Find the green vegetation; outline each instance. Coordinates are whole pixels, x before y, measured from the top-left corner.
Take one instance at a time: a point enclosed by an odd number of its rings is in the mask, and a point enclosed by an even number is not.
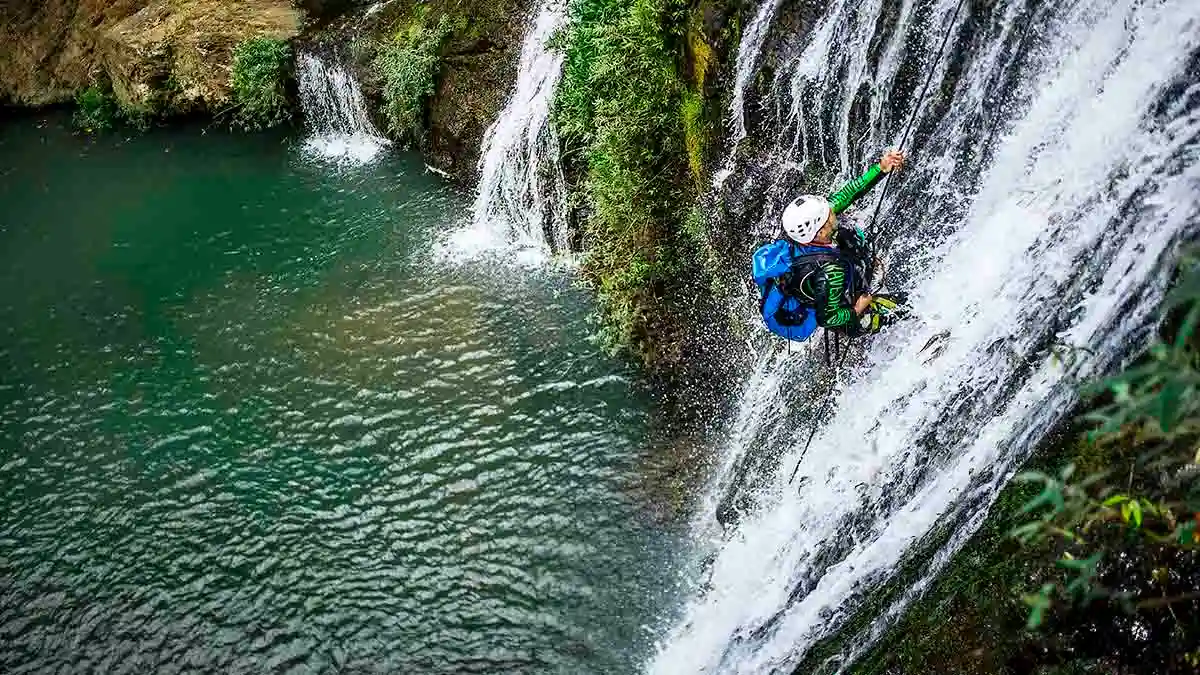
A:
[[[120,116],[120,109],[110,89],[94,84],[76,94],[75,102],[77,107],[73,117],[73,123],[79,129],[88,133],[93,133],[110,130],[116,126]]]
[[[234,48],[232,71],[230,83],[236,108],[232,121],[235,125],[247,130],[255,130],[269,128],[287,121],[291,115],[287,93],[287,84],[291,54],[290,49],[285,41],[262,37],[257,37],[242,42]]]
[[[705,180],[704,161],[712,133],[711,126],[706,118],[705,101],[705,86],[715,58],[715,52],[705,39],[698,24],[700,13],[694,11],[687,33],[688,54],[691,60],[691,86],[683,92],[680,111],[684,132],[689,167],[698,184]]]
[[[656,359],[651,350],[669,341],[663,336],[680,317],[666,315],[662,299],[702,272],[694,239],[684,232],[685,219],[698,194],[705,146],[704,80],[714,56],[699,30],[689,30],[699,12],[685,0],[576,0],[572,3],[569,28],[557,38],[566,55],[563,74],[555,99],[555,122],[566,149],[566,161],[583,201],[585,270],[599,289],[603,333],[609,346],[632,347],[647,363]]]
[[[1200,321],[1200,266],[1188,263],[1167,303],[1174,334],[1155,345],[1135,366],[1090,388],[1090,409],[1076,423],[1095,427],[1085,434],[1077,430],[1039,450],[1024,473],[1002,492],[983,526],[926,594],[854,669],[857,674],[1012,673],[1191,673],[1200,666],[1200,551],[1200,454],[1200,356],[1194,332]]]
[[[454,26],[448,16],[442,15],[435,24],[429,26],[424,13],[419,13],[416,18],[400,27],[379,47],[374,60],[374,67],[383,82],[384,113],[387,120],[389,133],[400,140],[418,141],[421,133],[426,99],[436,90],[436,79],[441,67],[441,51]]]

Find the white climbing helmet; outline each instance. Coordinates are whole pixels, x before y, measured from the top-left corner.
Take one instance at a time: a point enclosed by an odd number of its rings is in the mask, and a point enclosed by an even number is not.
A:
[[[800,244],[811,242],[828,219],[831,212],[831,208],[826,198],[814,195],[802,195],[789,204],[785,209],[781,217],[781,222],[785,235],[794,242]]]

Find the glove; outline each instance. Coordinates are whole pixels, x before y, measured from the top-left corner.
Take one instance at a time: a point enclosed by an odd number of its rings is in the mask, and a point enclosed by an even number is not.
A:
[[[864,253],[867,251],[866,245],[867,239],[865,231],[861,228],[838,228],[835,239],[838,248],[852,255]]]
[[[857,246],[861,247],[865,247],[867,242],[867,236],[865,232],[862,228],[856,227],[854,229],[854,236]]]
[[[898,293],[894,294],[882,294],[874,296],[870,304],[866,313],[878,314],[886,316],[895,316],[898,318],[908,313],[910,309],[907,305],[908,299],[906,293]]]
[[[874,296],[869,306],[860,319],[861,332],[867,334],[874,334],[902,319],[909,313],[910,309],[907,305],[907,295],[902,293],[895,294],[883,294]]]
[[[884,328],[891,325],[899,320],[899,316],[887,315],[869,312],[863,314],[859,321],[859,324],[861,329],[860,334],[874,334],[879,332]]]

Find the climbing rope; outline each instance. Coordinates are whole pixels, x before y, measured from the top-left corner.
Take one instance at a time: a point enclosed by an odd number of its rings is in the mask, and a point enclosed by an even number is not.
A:
[[[880,196],[876,203],[870,222],[866,230],[870,244],[870,264],[867,281],[869,286],[873,279],[876,258],[878,254],[878,248],[876,225],[881,206],[885,200],[890,186],[890,181],[894,171],[890,171],[885,177]],[[917,114],[920,110],[927,94],[936,68],[931,68],[925,80],[919,95],[907,121],[898,147],[902,148],[906,145]],[[950,21],[944,31],[943,37],[934,61],[934,65],[941,62],[964,1],[958,0]]]
[[[869,289],[873,278],[878,249],[876,226],[881,205],[885,201],[893,172],[889,172],[886,177],[866,231],[870,243],[868,272],[866,281]],[[935,71],[931,69],[925,80],[905,127],[898,147],[902,148],[906,145],[917,115],[927,95]],[[934,64],[941,62],[964,1],[958,0],[949,23],[945,28]],[[814,424],[806,443],[789,479],[788,484],[793,482],[819,428]],[[842,359],[846,355],[841,352],[840,337],[836,333],[833,337],[833,366],[840,367]],[[831,365],[830,332],[827,328],[824,335],[825,360],[827,365]],[[826,403],[822,405],[822,411],[831,399],[836,383],[836,377],[826,396]],[[849,352],[849,344],[845,349]]]

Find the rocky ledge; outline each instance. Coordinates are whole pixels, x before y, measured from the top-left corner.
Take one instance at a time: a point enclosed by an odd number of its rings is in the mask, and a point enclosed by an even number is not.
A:
[[[287,0],[51,0],[22,6],[0,8],[0,99],[16,105],[47,105],[71,100],[79,91],[98,82],[109,83],[119,106],[152,113],[217,112],[231,103],[230,76],[234,46],[254,36],[288,40],[301,32],[304,14]]]

